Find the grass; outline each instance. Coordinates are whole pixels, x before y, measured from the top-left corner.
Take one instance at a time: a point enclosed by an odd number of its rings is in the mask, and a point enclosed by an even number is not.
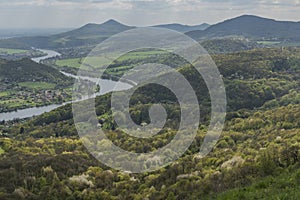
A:
[[[89,56],[88,61],[85,61],[85,64],[82,64],[84,58],[74,58],[58,60],[56,61],[55,65],[61,67],[68,67],[78,69],[80,68],[86,70],[90,70],[94,69],[90,66],[97,66],[96,63],[99,63],[99,59],[90,57]]]
[[[93,68],[99,68],[104,66],[107,64],[108,64],[109,59],[98,57],[88,57],[84,58],[75,58],[67,59],[57,60],[55,64],[60,67],[65,67],[65,66],[78,69],[81,67],[81,69],[88,70],[93,70]],[[82,64],[83,63],[85,64]]]
[[[82,67],[82,69],[87,70],[91,70],[94,68],[101,68],[106,65],[109,64],[110,58],[94,57],[90,56],[92,57],[80,58],[73,58],[67,59],[57,60],[55,64],[60,67],[65,67],[65,66],[73,68],[78,68]],[[140,52],[131,52],[117,59],[117,61],[122,62],[129,60],[134,60],[146,58],[151,56],[160,54],[165,53],[162,51],[144,51]],[[83,61],[87,65],[81,65]]]
[[[81,58],[73,58],[71,59],[67,59],[57,60],[55,64],[58,66],[62,67],[66,66],[76,68],[80,68],[81,64],[80,61],[81,63]]]
[[[135,52],[131,52],[125,55],[120,57],[118,60],[119,61],[125,61],[131,59],[141,59],[156,55],[167,53],[168,52],[160,51],[156,50],[158,51],[147,51]]]
[[[0,48],[0,53],[13,54],[19,54],[28,52],[28,50],[13,49]]]
[[[51,83],[41,82],[23,82],[19,83],[19,86],[28,88],[33,89],[53,89],[55,88],[55,84]]]
[[[286,199],[295,200],[299,199],[300,193],[300,187],[299,182],[300,174],[300,170],[293,173],[288,172],[284,173],[279,176],[271,177],[267,177],[262,179],[247,187],[236,189],[230,190],[215,196],[214,200],[215,199],[223,200],[236,199],[243,199],[247,200],[258,199],[267,199],[271,200],[276,199]]]
[[[94,68],[99,68],[97,69],[101,68],[106,65],[110,64],[110,59],[108,58],[100,57],[96,56],[94,57],[87,57],[82,60],[84,63],[88,65],[93,67]]]

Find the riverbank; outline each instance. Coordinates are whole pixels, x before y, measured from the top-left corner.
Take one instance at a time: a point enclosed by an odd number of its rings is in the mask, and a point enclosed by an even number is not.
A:
[[[39,107],[29,107],[25,109],[22,109],[14,110],[11,112],[0,113],[0,121],[8,121],[16,119],[22,119],[40,115],[41,114],[52,111],[52,110],[69,103],[72,103],[71,99],[71,95],[68,97],[60,99],[60,101],[56,101],[52,102],[49,106],[49,102],[45,103],[44,106],[39,105]],[[120,91],[129,89],[134,85],[124,82],[126,81],[119,82],[117,85],[117,82],[112,80],[106,79],[101,79],[89,77],[77,76],[69,73],[63,72],[61,70],[60,74],[61,73],[67,77],[71,77],[77,79],[81,79],[90,81],[96,83],[100,86],[100,90],[99,92],[94,94],[94,96],[102,95],[111,92],[116,91]],[[44,50],[38,49],[41,51],[45,53],[50,53],[46,56],[44,56],[37,58],[32,58],[33,61],[39,63],[45,59],[58,56],[60,55],[59,53],[51,50]],[[70,88],[70,95],[72,91],[72,88]],[[86,97],[89,98],[93,98],[91,97]]]

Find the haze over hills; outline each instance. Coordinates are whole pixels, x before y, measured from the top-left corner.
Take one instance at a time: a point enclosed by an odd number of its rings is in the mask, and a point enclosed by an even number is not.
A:
[[[53,49],[69,47],[75,47],[80,46],[91,45],[102,41],[112,35],[134,28],[135,27],[124,25],[114,20],[110,20],[102,24],[87,24],[77,29],[70,31],[62,33],[49,36],[25,37],[16,38],[7,40],[2,40],[0,43],[0,47],[6,47],[9,43],[13,42],[17,42],[19,44],[27,44],[23,47],[30,46],[41,48],[48,48]]]
[[[211,26],[205,30],[201,31],[191,31],[186,34],[198,40],[210,38],[232,36],[243,36],[252,39],[284,40],[300,41],[300,22],[280,21],[249,15],[244,15],[239,17],[231,19],[225,21]]]
[[[113,35],[136,27],[132,26],[128,26],[120,23],[112,19],[107,21],[102,24],[96,24],[90,23],[83,26],[77,29],[56,35],[52,37],[56,37],[58,38],[63,37],[75,37],[80,38],[97,36],[101,36],[105,37]]]
[[[57,34],[64,32],[65,32],[75,29],[73,28],[48,28],[43,29],[41,28],[21,28],[19,29],[0,29],[0,39],[4,39],[16,37],[21,37],[38,36],[42,35],[47,36]]]
[[[206,23],[205,23],[198,25],[191,26],[187,25],[184,25],[175,23],[173,24],[167,24],[152,26],[154,27],[165,28],[173,30],[184,33],[186,32],[199,30],[203,30],[207,29],[210,25]]]
[[[256,41],[261,40],[284,41],[300,41],[300,22],[279,21],[250,15],[244,15],[239,17],[227,20],[223,22],[210,26],[207,24],[203,24],[195,26],[191,26],[178,24],[168,24],[153,26],[156,27],[166,28],[182,32],[186,32],[187,35],[197,40],[204,40],[223,37],[241,37]],[[49,36],[27,37],[23,37],[0,40],[0,48],[10,48],[17,45],[17,48],[28,48],[32,47],[41,48],[55,49],[75,47],[86,46],[92,46],[115,34],[135,28],[134,26],[128,26],[120,23],[114,20],[110,20],[102,24],[87,24],[77,29],[62,33]]]
[[[100,42],[113,35],[136,27],[132,26],[128,26],[111,19],[102,24],[94,24],[90,23],[83,26],[77,29],[70,31],[62,33],[49,36],[23,37],[16,38],[3,40],[0,41],[0,47],[6,48],[13,46],[12,43],[17,43],[19,48],[27,48],[31,47],[55,49],[69,47],[75,47],[82,46],[93,45]],[[185,32],[193,30],[203,30],[209,26],[208,24],[204,24],[193,26],[184,25],[178,24],[168,24],[164,25],[159,25],[154,27],[158,27],[167,28],[181,32]]]

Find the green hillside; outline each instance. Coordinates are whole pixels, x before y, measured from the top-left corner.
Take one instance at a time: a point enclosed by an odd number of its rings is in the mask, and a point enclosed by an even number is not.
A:
[[[285,41],[283,40],[292,41],[299,41],[300,39],[299,35],[300,31],[300,22],[278,21],[261,17],[249,15],[243,15],[211,26],[203,31],[191,31],[186,34],[197,40],[220,37],[232,36],[245,37],[250,39],[261,40],[266,40]]]
[[[263,44],[259,44],[255,42],[253,42],[243,39],[225,38],[221,38],[223,39],[214,39],[208,40],[201,42],[201,44],[209,53],[214,54],[226,53],[242,51],[254,49],[263,47]]]
[[[37,81],[36,82],[40,81],[52,83],[62,83],[67,80],[69,80],[70,79],[59,72],[59,71],[54,68],[45,65],[39,64],[34,62],[29,59],[21,59],[23,60],[14,61],[0,60],[0,80],[1,82],[5,81],[8,82],[24,82],[28,81],[33,82]]]
[[[300,48],[288,48],[284,49],[263,49],[216,55],[213,57],[223,76],[228,100],[228,111],[224,130],[217,144],[209,155],[201,159],[197,154],[205,136],[210,111],[209,106],[210,102],[207,90],[202,80],[188,64],[178,69],[190,82],[196,93],[200,102],[201,112],[201,124],[194,142],[184,155],[176,162],[160,170],[151,173],[131,174],[116,171],[105,166],[93,158],[79,140],[72,117],[71,105],[67,105],[51,112],[21,123],[0,125],[0,129],[3,135],[0,139],[0,176],[3,177],[0,182],[0,199],[9,199],[19,198],[34,199],[132,199],[141,200],[146,198],[150,200],[165,199],[283,199],[297,199],[299,195],[300,149],[299,139],[300,125],[300,98],[299,94],[300,78]],[[150,139],[138,139],[130,136],[119,130],[112,118],[110,110],[110,94],[95,98],[96,112],[99,121],[106,133],[107,137],[120,147],[129,151],[140,152],[148,152],[159,148],[168,143],[175,133],[180,114],[178,104],[171,92],[156,85],[149,85],[139,89],[133,96],[130,103],[130,111],[132,119],[138,124],[149,121],[148,109],[151,104],[159,102],[166,108],[169,120],[163,130],[157,135]]]

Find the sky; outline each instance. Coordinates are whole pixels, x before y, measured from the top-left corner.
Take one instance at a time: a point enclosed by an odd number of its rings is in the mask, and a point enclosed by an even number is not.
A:
[[[72,28],[79,27],[87,23],[101,23],[109,19],[114,19],[127,25],[142,26],[171,23],[178,23],[191,25],[204,23],[214,24],[225,20],[231,18],[246,14],[256,15],[279,20],[300,21],[300,0],[0,0],[0,29],[25,28]]]

